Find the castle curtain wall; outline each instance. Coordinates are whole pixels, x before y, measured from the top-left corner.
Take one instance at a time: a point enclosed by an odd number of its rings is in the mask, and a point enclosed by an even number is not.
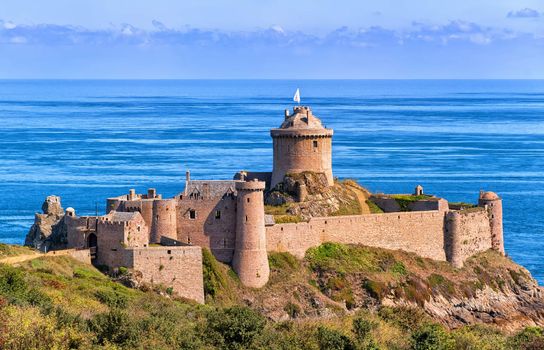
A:
[[[443,211],[408,212],[319,218],[314,218],[307,222],[292,224],[278,224],[266,228],[267,242],[268,251],[290,252],[298,257],[303,257],[307,249],[329,241],[348,244],[360,244],[390,249],[399,249],[415,253],[427,258],[452,262],[457,266],[461,266],[465,259],[474,254],[491,248],[491,230],[487,212],[481,208],[470,211],[449,212],[447,220]],[[455,220],[450,219],[451,213],[455,213]]]

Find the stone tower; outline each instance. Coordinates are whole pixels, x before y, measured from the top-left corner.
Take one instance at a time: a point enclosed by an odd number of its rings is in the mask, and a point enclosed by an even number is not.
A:
[[[152,201],[153,205],[153,215],[150,233],[150,243],[160,243],[162,236],[176,240],[177,238],[176,201],[173,199],[156,199]]]
[[[503,230],[502,205],[502,200],[496,193],[492,192],[487,192],[481,191],[479,196],[478,205],[481,207],[487,207],[489,215],[491,231],[492,235],[492,248],[498,251],[504,255],[505,253],[504,249]]]
[[[236,223],[236,239],[234,255],[232,264],[235,271],[238,275],[242,284],[249,287],[258,288],[263,286],[267,283],[269,276],[269,269],[266,245],[264,214],[264,203],[263,194],[265,187],[265,182],[255,180],[253,181],[236,183],[237,196]]]
[[[332,170],[332,140],[333,130],[325,128],[317,117],[313,115],[311,109],[305,106],[296,106],[293,110],[293,114],[289,114],[288,110],[285,111],[285,119],[280,128],[271,129],[271,135],[273,139],[273,172],[270,187],[272,188],[282,181],[285,175],[291,173],[297,173],[308,171],[325,174],[329,185],[334,185]]]

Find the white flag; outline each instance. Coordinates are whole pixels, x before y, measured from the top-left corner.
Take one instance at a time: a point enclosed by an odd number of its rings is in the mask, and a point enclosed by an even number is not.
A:
[[[296,92],[293,98],[294,101],[300,104],[300,92],[298,87],[296,91]]]

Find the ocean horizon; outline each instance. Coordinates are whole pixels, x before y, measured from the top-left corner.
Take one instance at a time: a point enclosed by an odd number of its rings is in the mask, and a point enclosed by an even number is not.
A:
[[[126,193],[130,187],[142,193],[151,186],[168,198],[183,190],[185,171],[190,170],[193,179],[229,179],[239,170],[270,171],[272,167],[272,142],[268,130],[282,124],[283,110],[293,106],[292,95],[300,87],[303,105],[309,105],[326,126],[333,129],[333,173],[340,178],[353,178],[373,192],[410,193],[420,183],[426,192],[452,201],[476,202],[480,189],[494,191],[503,198],[505,250],[513,260],[527,268],[540,283],[544,284],[544,226],[542,197],[544,190],[544,80],[288,80],[274,79],[252,80],[95,80],[75,79],[71,80],[0,80],[0,190],[3,195],[0,204],[0,242],[21,245],[46,195],[61,195],[64,208],[73,207],[82,215],[104,213],[106,198]]]

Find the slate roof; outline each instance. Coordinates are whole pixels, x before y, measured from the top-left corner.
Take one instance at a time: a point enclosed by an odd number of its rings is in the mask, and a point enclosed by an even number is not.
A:
[[[190,198],[193,196],[193,198],[217,198],[222,197],[227,194],[236,194],[235,183],[241,181],[233,180],[191,180],[186,183],[186,187],[184,193],[184,195]]]

